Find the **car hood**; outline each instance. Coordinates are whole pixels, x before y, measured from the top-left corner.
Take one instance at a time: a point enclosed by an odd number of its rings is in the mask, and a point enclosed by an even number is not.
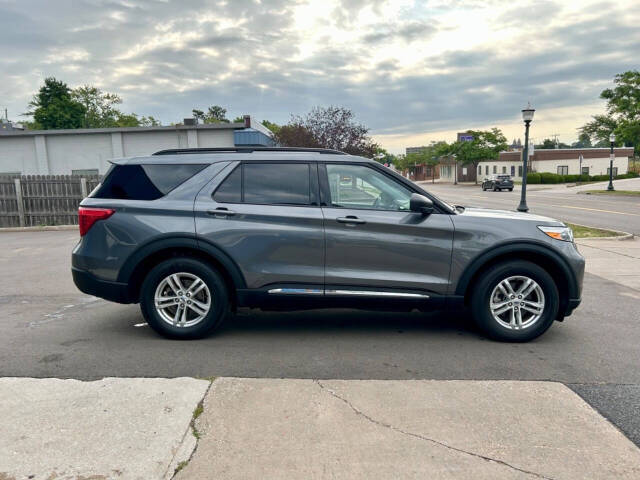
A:
[[[518,220],[534,222],[543,224],[560,225],[565,225],[560,221],[552,218],[534,214],[515,211],[500,210],[477,207],[464,207],[464,212],[458,212],[458,214],[465,216],[481,217],[508,220]]]

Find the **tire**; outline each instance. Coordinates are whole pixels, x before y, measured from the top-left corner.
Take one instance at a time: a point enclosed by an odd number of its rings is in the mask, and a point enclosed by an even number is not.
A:
[[[205,262],[187,257],[177,257],[162,262],[149,271],[142,284],[140,300],[141,311],[148,324],[158,333],[168,338],[179,339],[192,339],[203,338],[221,325],[229,312],[230,303],[227,288],[220,274]],[[156,306],[156,294],[166,299],[162,308]],[[178,283],[174,282],[177,277]],[[192,297],[190,291],[194,293]]]
[[[513,192],[513,188],[512,188],[507,189],[511,192],[512,190]]]
[[[544,269],[533,263],[525,261],[508,261],[491,267],[474,283],[471,303],[473,319],[480,329],[489,337],[496,340],[510,342],[527,342],[543,334],[552,324],[557,317],[559,306],[559,293],[553,278]],[[524,299],[518,299],[518,289],[527,284],[524,294],[530,288],[534,289]],[[515,294],[515,298],[511,298],[512,293],[508,289],[502,290],[499,285],[507,279]],[[495,311],[499,312],[501,308],[508,308],[504,313],[498,313],[497,319],[491,309],[491,300],[494,301]],[[523,300],[528,301],[523,308],[518,308]],[[534,288],[533,283],[528,284],[526,280],[532,280],[538,287]],[[518,329],[518,317],[522,321]],[[530,308],[539,312],[537,316]]]

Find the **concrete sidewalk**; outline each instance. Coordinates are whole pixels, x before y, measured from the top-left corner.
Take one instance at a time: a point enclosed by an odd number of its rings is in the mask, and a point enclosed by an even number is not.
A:
[[[0,480],[129,479],[171,479],[178,464],[189,459],[196,442],[190,427],[194,411],[210,385],[209,381],[188,378],[166,379],[120,379],[110,378],[92,382],[83,382],[74,380],[16,378],[0,378]]]
[[[566,386],[550,382],[486,381],[367,381],[250,379],[222,378],[214,382],[204,402],[204,414],[195,422],[201,438],[197,449],[189,464],[177,474],[176,479],[314,479],[335,478],[358,479],[386,478],[473,479],[588,478],[640,478],[640,450]]]
[[[630,240],[619,241],[615,240],[596,240],[580,239],[576,240],[579,250],[586,259],[586,271],[590,273],[621,284],[633,289],[638,290],[639,294],[637,298],[640,298],[640,238],[636,237]]]
[[[309,479],[342,478],[350,479],[399,478],[461,479],[640,478],[640,450],[566,386],[551,382],[487,381],[441,381],[309,380],[216,378],[213,382],[191,379],[105,379],[94,383],[71,380],[3,378],[0,383],[0,480],[122,479]],[[204,397],[204,410],[191,427],[193,410]]]

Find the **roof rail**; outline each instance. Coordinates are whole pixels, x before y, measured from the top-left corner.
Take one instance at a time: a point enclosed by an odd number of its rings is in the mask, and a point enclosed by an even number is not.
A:
[[[246,146],[244,147],[229,147],[207,148],[194,148],[168,149],[155,152],[153,155],[172,155],[191,154],[214,153],[242,153],[265,152],[308,152],[324,154],[331,154],[346,155],[345,153],[338,150],[319,148],[287,147],[258,147]]]

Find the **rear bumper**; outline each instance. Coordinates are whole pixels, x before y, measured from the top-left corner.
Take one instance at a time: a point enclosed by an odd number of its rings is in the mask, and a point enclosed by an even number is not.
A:
[[[111,301],[119,303],[133,303],[129,297],[128,290],[128,285],[124,283],[114,282],[99,279],[87,272],[74,267],[72,267],[72,274],[74,282],[78,289],[84,293],[105,299]]]

